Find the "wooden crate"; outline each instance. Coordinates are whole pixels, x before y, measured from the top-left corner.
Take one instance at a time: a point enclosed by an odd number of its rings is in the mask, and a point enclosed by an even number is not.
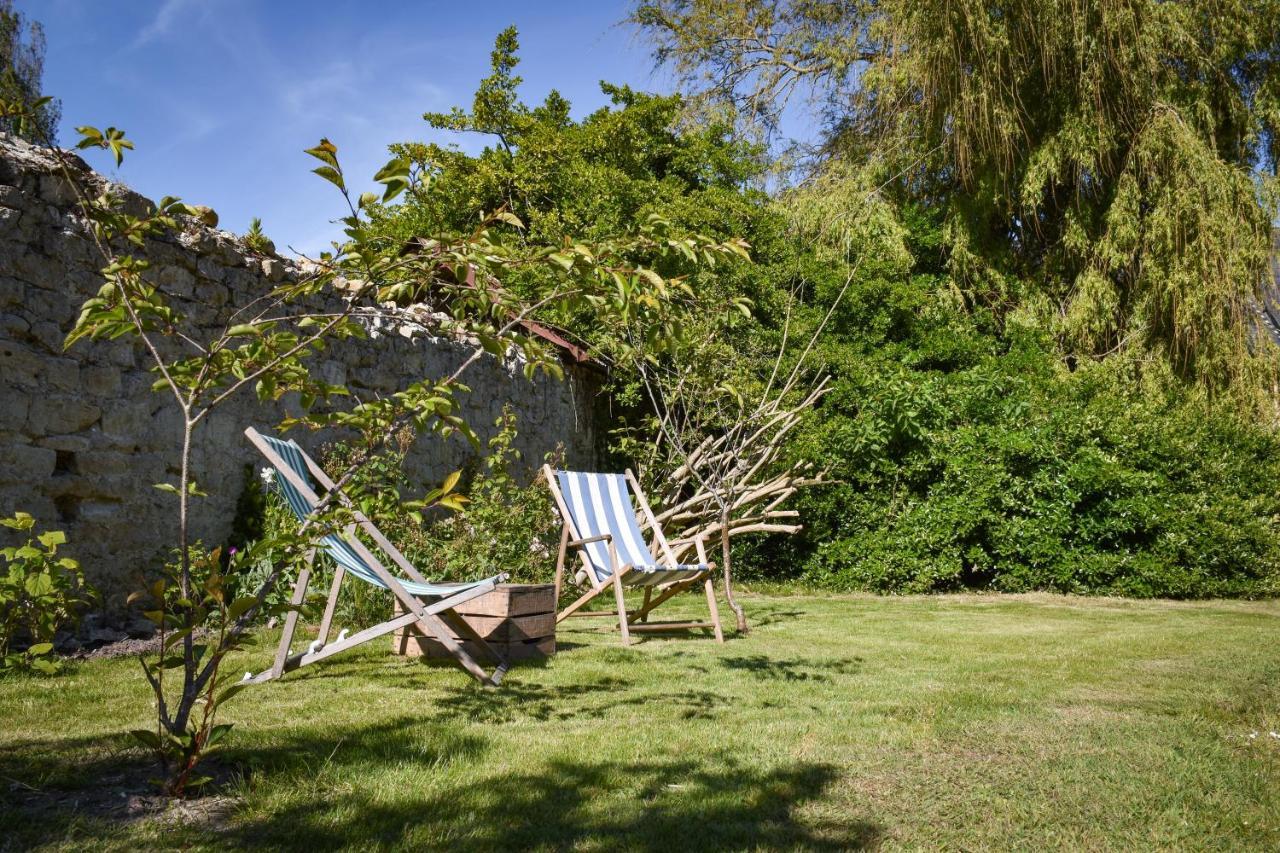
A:
[[[555,653],[555,594],[553,585],[500,584],[493,591],[459,605],[456,611],[486,642],[510,661],[544,658]],[[451,657],[441,644],[424,636],[415,624],[392,634],[393,653],[412,657],[423,656],[433,659]],[[464,649],[475,658],[481,654],[473,643],[453,633]],[[404,612],[402,605],[396,600],[394,613],[398,616]]]

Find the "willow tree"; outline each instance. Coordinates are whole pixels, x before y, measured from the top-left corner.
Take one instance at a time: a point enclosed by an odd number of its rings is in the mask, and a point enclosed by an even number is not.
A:
[[[15,9],[11,0],[0,0],[0,100],[11,105],[29,104],[27,109],[16,107],[0,112],[0,131],[11,133],[31,140],[56,139],[61,110],[59,100],[40,97],[46,45],[43,27],[38,21],[31,20]]]
[[[788,98],[804,91],[825,108],[827,157],[892,162],[901,173],[900,192],[945,209],[949,270],[968,300],[1006,317],[1015,312],[1052,329],[1068,358],[1099,358],[1118,353],[1159,362],[1213,390],[1236,386],[1259,364],[1250,354],[1256,291],[1268,271],[1280,125],[1280,2],[1117,0],[890,0],[881,3],[798,0],[644,0],[631,15],[656,43],[657,55],[704,97],[730,101],[758,116],[777,116]]]

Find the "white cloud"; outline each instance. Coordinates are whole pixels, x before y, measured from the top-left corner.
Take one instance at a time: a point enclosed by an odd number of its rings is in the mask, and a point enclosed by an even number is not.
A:
[[[196,8],[201,0],[164,0],[154,17],[139,33],[133,44],[135,48],[166,35],[172,31],[175,25],[188,9]]]

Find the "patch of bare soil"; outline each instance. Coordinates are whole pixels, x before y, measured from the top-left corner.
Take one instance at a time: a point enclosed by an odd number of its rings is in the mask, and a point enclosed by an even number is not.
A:
[[[115,823],[130,824],[145,820],[156,820],[168,824],[203,827],[215,832],[227,829],[239,799],[223,792],[237,773],[231,768],[219,765],[211,760],[201,765],[201,772],[214,778],[203,789],[204,793],[188,799],[175,799],[163,794],[153,780],[161,774],[154,764],[132,763],[101,775],[84,787],[71,790],[37,788],[15,780],[0,780],[0,785],[9,782],[6,795],[0,795],[0,805],[7,811],[28,815],[35,819],[58,816],[96,819]]]
[[[67,656],[70,660],[86,660],[105,659],[143,654],[154,654],[160,650],[161,640],[159,632],[147,637],[127,637],[89,649],[80,650]],[[195,634],[195,639],[199,640],[209,633],[208,629],[200,629]]]

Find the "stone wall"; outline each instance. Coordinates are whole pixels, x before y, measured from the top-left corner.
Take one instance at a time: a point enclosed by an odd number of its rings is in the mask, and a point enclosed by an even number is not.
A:
[[[171,397],[150,390],[154,379],[139,343],[127,338],[112,342],[81,342],[67,351],[62,345],[81,304],[101,287],[101,264],[74,213],[73,195],[46,153],[0,134],[0,513],[30,511],[44,528],[62,528],[69,536],[68,552],[81,559],[92,582],[104,592],[108,609],[117,609],[142,572],[154,568],[176,542],[175,502],[152,484],[177,481],[179,422]],[[487,357],[468,371],[465,418],[485,438],[505,403],[513,406],[518,418],[518,449],[530,465],[561,444],[571,464],[590,465],[595,453],[593,418],[598,378],[589,368],[566,368],[566,381],[524,379],[518,366]],[[153,278],[197,327],[220,328],[231,310],[298,271],[292,261],[251,252],[231,234],[194,224],[180,234],[148,243]],[[195,502],[192,534],[210,545],[228,537],[247,467],[263,465],[241,433],[248,424],[269,430],[289,404],[263,406],[249,391],[216,412],[200,430],[193,450],[194,472],[210,496]],[[415,379],[445,377],[471,350],[458,343],[395,329],[375,329],[367,341],[335,343],[316,367],[329,382],[345,384],[359,400],[392,392]],[[430,484],[467,463],[473,452],[460,436],[444,440],[428,436],[415,442],[405,466],[414,483]],[[298,441],[313,452],[325,436],[302,434]],[[130,204],[148,203],[130,192]]]

